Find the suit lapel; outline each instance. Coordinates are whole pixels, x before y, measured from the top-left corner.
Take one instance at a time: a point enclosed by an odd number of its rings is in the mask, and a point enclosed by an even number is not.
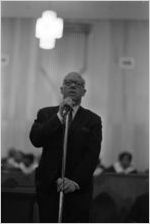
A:
[[[71,123],[68,131],[68,135],[70,135],[75,131],[78,126],[80,126],[85,116],[84,117],[84,113],[85,109],[84,108],[80,106],[74,118]],[[55,106],[57,107],[53,107],[53,113],[57,113],[59,109],[59,106]],[[47,115],[49,118],[49,113]]]
[[[83,117],[84,108],[83,107],[79,107],[79,108],[70,126],[69,131],[69,135],[76,130],[77,126],[80,124],[81,124]]]

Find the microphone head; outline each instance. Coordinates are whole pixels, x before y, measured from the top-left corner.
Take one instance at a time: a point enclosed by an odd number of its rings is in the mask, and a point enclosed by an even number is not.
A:
[[[66,104],[64,107],[64,109],[67,113],[68,112],[73,109],[72,108],[70,105]]]

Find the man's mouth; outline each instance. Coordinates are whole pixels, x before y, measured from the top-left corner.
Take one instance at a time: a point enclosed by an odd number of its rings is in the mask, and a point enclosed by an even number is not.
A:
[[[72,90],[71,90],[70,89],[69,94],[74,94],[72,95],[76,94],[76,91]]]

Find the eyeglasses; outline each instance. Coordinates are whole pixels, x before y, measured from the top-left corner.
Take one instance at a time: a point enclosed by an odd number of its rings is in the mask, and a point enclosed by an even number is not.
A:
[[[70,87],[73,83],[76,87],[80,88],[84,87],[84,83],[82,82],[71,80],[65,80],[64,83],[65,86]]]

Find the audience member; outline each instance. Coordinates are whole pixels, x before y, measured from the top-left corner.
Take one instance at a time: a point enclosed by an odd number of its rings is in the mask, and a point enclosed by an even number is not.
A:
[[[94,172],[93,176],[97,176],[101,174],[102,174],[105,169],[104,165],[102,163],[100,158],[99,157],[96,168]]]
[[[21,171],[25,174],[31,174],[38,166],[38,165],[35,160],[35,158],[33,154],[29,153],[30,154],[25,154],[23,160],[20,165],[20,167]]]
[[[105,170],[106,172],[121,173],[126,174],[133,173],[137,173],[137,170],[133,167],[132,162],[132,154],[129,152],[123,152],[121,153],[120,153],[118,157],[118,161],[111,166],[109,167]]]
[[[36,160],[35,156],[31,153],[26,154],[21,151],[16,149],[12,147],[12,148],[9,149],[7,157],[3,158],[2,161],[2,166],[1,164],[3,171],[4,169],[13,170],[11,169],[19,170],[25,174],[29,174],[33,172],[36,168],[38,165],[38,160]]]
[[[10,169],[14,169],[12,168],[16,169],[20,169],[20,163],[22,162],[24,154],[21,151],[14,148],[10,148],[8,152],[7,163],[7,168]]]

